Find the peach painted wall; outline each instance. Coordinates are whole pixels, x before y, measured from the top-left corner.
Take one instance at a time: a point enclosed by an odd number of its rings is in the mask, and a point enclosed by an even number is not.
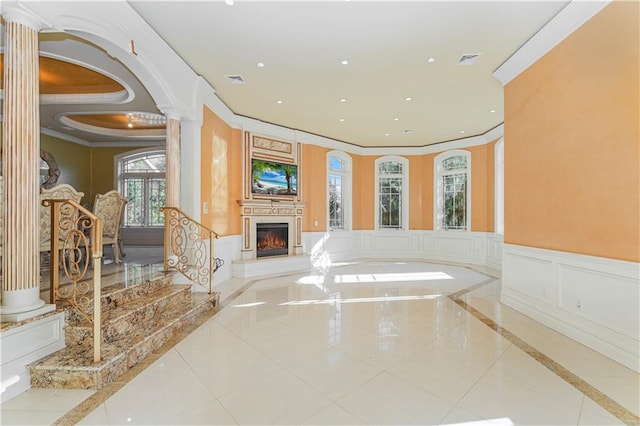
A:
[[[203,122],[201,133],[201,201],[209,204],[207,215],[201,210],[201,222],[221,235],[230,235],[241,234],[241,224],[240,209],[236,201],[242,199],[242,137],[241,130],[230,127],[214,113],[205,106],[203,116]]]
[[[430,156],[420,155],[422,156],[405,156],[409,161],[409,229],[416,230],[432,229],[433,215],[432,199],[433,189],[433,169],[427,165]],[[429,169],[431,170],[431,175],[428,175]],[[433,162],[431,157],[431,163]]]
[[[353,209],[352,214],[353,226],[353,230],[374,230],[375,191],[374,182],[375,174],[374,170],[376,157],[372,156],[364,156],[352,155],[353,172],[352,177],[352,197]]]
[[[327,206],[326,202],[327,198],[327,153],[330,149],[308,144],[302,144],[302,163],[299,168],[302,201],[305,203],[305,213],[303,217],[303,232],[325,232],[327,229]]]
[[[630,261],[640,261],[640,212],[639,91],[639,28],[640,2],[614,1],[505,87],[505,243],[515,244]]]
[[[483,145],[470,147],[464,149],[471,152],[471,232],[493,232],[494,228],[494,150],[495,142]]]

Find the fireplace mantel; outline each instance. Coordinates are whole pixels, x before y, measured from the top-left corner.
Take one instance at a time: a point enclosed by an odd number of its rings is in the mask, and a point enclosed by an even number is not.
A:
[[[247,260],[256,259],[256,223],[289,223],[289,256],[297,255],[303,253],[302,240],[302,219],[304,212],[304,203],[286,200],[238,200],[237,203],[241,208],[242,226],[242,243],[241,256],[242,260]]]

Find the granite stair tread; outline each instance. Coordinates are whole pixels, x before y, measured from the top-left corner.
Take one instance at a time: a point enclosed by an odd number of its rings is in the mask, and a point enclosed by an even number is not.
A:
[[[134,314],[134,313],[142,308],[154,305],[159,300],[167,298],[187,292],[190,292],[191,285],[174,285],[170,287],[163,287],[153,292],[147,294],[146,297],[139,297],[125,303],[115,305],[103,311],[102,316],[103,328],[112,322]],[[68,325],[74,327],[91,327],[91,325],[83,316],[78,316],[78,319],[70,319]]]
[[[28,366],[32,387],[79,389],[99,389],[116,379],[181,332],[182,328],[191,324],[207,312],[212,312],[219,303],[219,293],[191,292],[192,285],[173,284],[172,275],[166,274],[155,279],[158,285],[152,280],[133,286],[110,286],[101,294],[102,306],[102,329],[101,361],[93,363],[92,327],[89,321],[69,309],[65,331],[67,343],[66,347]]]

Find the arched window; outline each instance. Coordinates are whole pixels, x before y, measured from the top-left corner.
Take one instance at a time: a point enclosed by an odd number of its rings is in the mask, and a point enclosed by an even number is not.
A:
[[[494,232],[498,234],[504,234],[504,139],[502,138],[495,144],[495,220]]]
[[[349,230],[351,222],[351,179],[352,173],[350,156],[340,151],[332,151],[327,154],[328,178],[328,199],[327,204],[328,230]]]
[[[166,165],[166,155],[164,150],[150,150],[146,149],[127,153],[116,156],[118,189],[128,200],[125,208],[124,221],[124,226],[133,227],[153,227],[164,226],[164,216],[159,209],[166,204],[166,183],[165,179]]]
[[[375,163],[376,171],[376,223],[378,229],[406,229],[408,222],[408,160],[402,157],[392,156],[386,156],[377,159]]]
[[[470,230],[470,179],[471,161],[470,152],[463,150],[455,150],[445,152],[435,157],[435,203],[435,230],[460,230],[465,231]]]

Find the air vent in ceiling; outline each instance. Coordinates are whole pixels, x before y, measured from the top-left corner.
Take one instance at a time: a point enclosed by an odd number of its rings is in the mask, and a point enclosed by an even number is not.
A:
[[[227,80],[233,84],[244,84],[245,82],[242,76],[238,75],[226,75]]]
[[[465,54],[458,60],[457,65],[462,66],[467,66],[475,64],[478,61],[480,54]]]
[[[402,132],[405,134],[411,134],[415,133],[416,130],[414,129],[406,129]]]

